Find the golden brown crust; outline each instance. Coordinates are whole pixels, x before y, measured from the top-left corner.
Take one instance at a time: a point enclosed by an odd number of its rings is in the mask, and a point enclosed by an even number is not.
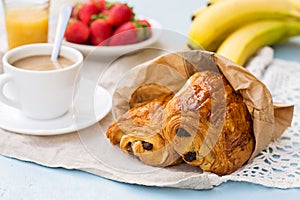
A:
[[[172,98],[173,94],[160,96],[160,97],[142,105],[133,108],[128,111],[118,119],[110,125],[106,133],[106,135],[110,140],[111,143],[115,145],[119,144],[121,149],[126,153],[132,154],[140,159],[144,163],[148,165],[157,166],[167,166],[175,164],[182,161],[180,157],[170,145],[161,137],[162,117],[166,103]]]
[[[191,76],[187,83],[178,94],[169,101],[165,109],[163,129],[162,133],[163,138],[172,144],[177,152],[181,155],[184,161],[188,164],[201,167],[205,171],[212,172],[221,175],[230,174],[247,162],[251,155],[255,143],[253,134],[251,117],[246,106],[243,102],[242,96],[234,91],[223,75],[213,72],[208,71],[206,72],[198,72]]]
[[[172,92],[170,89],[161,85],[153,83],[148,83],[150,84],[145,84],[139,87],[135,90],[131,96],[129,103],[129,107],[131,108],[136,107],[151,101],[160,97],[161,96],[171,94]]]

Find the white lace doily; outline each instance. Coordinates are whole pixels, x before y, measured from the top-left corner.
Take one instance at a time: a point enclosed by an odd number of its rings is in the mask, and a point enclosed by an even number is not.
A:
[[[275,59],[271,65],[265,70],[262,80],[271,91],[274,101],[290,103],[295,105],[294,116],[292,126],[286,130],[280,138],[271,142],[271,144],[256,157],[253,161],[234,173],[230,175],[221,178],[225,180],[244,181],[260,184],[271,187],[284,188],[291,188],[300,187],[300,78],[300,64],[281,60]]]

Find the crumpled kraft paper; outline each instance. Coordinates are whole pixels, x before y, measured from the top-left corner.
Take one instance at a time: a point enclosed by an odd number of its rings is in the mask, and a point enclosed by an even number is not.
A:
[[[231,177],[220,177],[214,174],[206,173],[202,173],[199,169],[184,164],[175,166],[170,168],[152,168],[146,173],[125,173],[121,170],[115,169],[98,160],[89,150],[84,142],[82,141],[81,134],[83,134],[91,141],[98,144],[98,138],[102,139],[107,146],[102,146],[109,151],[115,150],[116,154],[108,156],[118,160],[119,156],[125,156],[117,147],[113,147],[105,137],[105,129],[113,119],[112,112],[97,124],[86,129],[80,133],[75,132],[67,134],[51,136],[33,136],[14,133],[0,129],[0,154],[6,156],[16,158],[22,160],[36,163],[44,166],[53,167],[62,167],[68,169],[77,169],[85,171],[110,179],[122,182],[152,186],[198,189],[208,189],[227,181]],[[145,50],[135,54],[127,56],[112,64],[109,69],[107,75],[101,83],[101,85],[111,91],[114,89],[113,81],[115,83],[113,79],[106,79],[113,73],[116,81],[121,75],[136,65],[162,54]],[[283,112],[281,111],[277,113],[276,109],[274,114],[280,116]],[[278,123],[280,127],[285,127],[281,125],[287,122],[283,119],[282,123]],[[137,160],[128,160],[131,162],[141,163]],[[118,163],[121,166],[129,163]],[[208,59],[213,58],[208,53]],[[280,107],[280,109],[286,110],[286,107]],[[292,113],[292,107],[288,107],[290,111]],[[282,116],[276,119],[286,118]],[[100,126],[102,131],[98,131]],[[248,180],[250,183],[254,181]]]
[[[207,70],[216,71],[220,71],[226,78],[235,90],[241,94],[246,105],[253,119],[253,127],[256,144],[250,160],[254,158],[257,154],[269,144],[271,140],[280,137],[284,130],[291,125],[294,105],[288,105],[281,103],[273,103],[272,97],[269,91],[264,84],[260,81],[246,69],[217,54],[210,52],[198,50],[192,51],[183,51],[164,55],[142,64],[134,68],[126,74],[118,88],[116,88],[113,99],[114,113],[116,117],[126,112],[129,108],[128,102],[130,101],[133,93],[141,86],[147,84],[154,83],[168,88],[176,93],[184,84],[187,79],[196,71],[203,71]]]

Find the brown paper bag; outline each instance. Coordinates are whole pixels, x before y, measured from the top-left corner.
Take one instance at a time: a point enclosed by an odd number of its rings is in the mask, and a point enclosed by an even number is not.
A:
[[[269,91],[264,84],[260,81],[246,69],[215,53],[198,50],[193,51],[187,51],[172,53],[160,56],[154,59],[140,65],[134,68],[125,75],[114,92],[113,99],[113,113],[115,118],[126,112],[129,108],[129,101],[132,105],[132,95],[137,95],[137,91],[141,86],[149,84],[156,85],[160,87],[159,91],[167,91],[171,90],[176,93],[185,83],[190,76],[197,71],[211,70],[220,72],[224,75],[235,90],[241,94],[246,105],[253,120],[253,126],[256,143],[255,148],[250,159],[252,159],[274,139],[280,137],[284,130],[291,125],[293,114],[294,106],[280,103],[273,103],[272,97]],[[168,87],[168,90],[161,90],[162,86]],[[150,99],[152,95],[148,95]]]

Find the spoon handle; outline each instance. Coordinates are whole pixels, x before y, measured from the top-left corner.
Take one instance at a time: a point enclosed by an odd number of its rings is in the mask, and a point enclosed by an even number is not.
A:
[[[60,48],[68,22],[69,19],[71,14],[72,8],[70,5],[64,5],[61,10],[59,15],[59,19],[58,19],[56,32],[55,36],[54,47],[52,51],[51,60],[57,60],[60,50]]]

